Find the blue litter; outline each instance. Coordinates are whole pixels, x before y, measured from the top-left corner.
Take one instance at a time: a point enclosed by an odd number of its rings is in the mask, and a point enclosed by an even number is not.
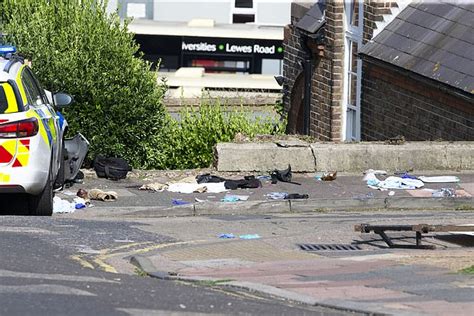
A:
[[[401,179],[417,179],[417,177],[415,176],[413,176],[407,173],[405,173],[399,177],[403,178]]]
[[[175,205],[183,205],[190,204],[190,202],[187,202],[180,199],[172,199],[172,204]]]
[[[86,205],[82,203],[78,203],[76,204],[75,205],[75,209],[81,209],[86,207]]]
[[[239,238],[242,239],[257,239],[262,238],[257,234],[247,234],[245,235],[240,235]]]
[[[226,234],[221,234],[217,237],[224,239],[230,239],[235,238],[235,235],[231,233],[224,233]]]
[[[223,202],[236,202],[241,200],[238,197],[234,196],[226,196],[222,199],[220,200]]]

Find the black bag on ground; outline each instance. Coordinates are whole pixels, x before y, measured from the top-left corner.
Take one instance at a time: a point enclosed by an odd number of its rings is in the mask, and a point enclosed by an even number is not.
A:
[[[113,157],[106,157],[99,155],[94,159],[93,166],[96,173],[99,178],[105,178],[113,180],[125,179],[128,172],[132,170],[128,163],[125,159],[121,158]]]

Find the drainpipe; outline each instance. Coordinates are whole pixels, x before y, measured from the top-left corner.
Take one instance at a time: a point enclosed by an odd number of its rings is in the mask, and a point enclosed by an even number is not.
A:
[[[304,109],[303,116],[304,120],[303,129],[303,135],[310,135],[310,114],[311,98],[312,76],[312,53],[310,48],[308,47],[307,42],[309,39],[309,35],[304,35],[302,38],[302,45],[304,52],[303,70],[304,74],[304,97],[303,101]]]

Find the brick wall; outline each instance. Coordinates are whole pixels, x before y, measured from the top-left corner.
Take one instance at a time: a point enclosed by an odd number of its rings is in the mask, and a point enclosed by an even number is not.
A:
[[[369,63],[364,61],[361,109],[362,139],[367,141],[382,140],[402,134],[408,140],[470,140],[474,140],[474,97],[470,101],[427,84],[396,72],[392,69]]]
[[[314,69],[312,79],[310,119],[310,135],[321,141],[340,141],[342,137],[343,104],[344,74],[344,2],[339,0],[326,0],[326,23],[323,30],[326,38],[324,56],[313,58]],[[290,92],[294,90],[299,93],[302,91],[293,88],[296,79],[303,71],[301,64],[304,59],[304,52],[301,46],[301,31],[294,26],[302,15],[301,7],[294,3],[292,9],[292,23],[285,28],[284,45],[285,52],[284,57],[283,74],[286,79],[287,88]],[[371,40],[376,21],[382,19],[381,15],[389,13],[389,8],[395,4],[391,1],[367,0],[364,4],[364,41]],[[285,111],[290,111],[291,94],[284,96]]]

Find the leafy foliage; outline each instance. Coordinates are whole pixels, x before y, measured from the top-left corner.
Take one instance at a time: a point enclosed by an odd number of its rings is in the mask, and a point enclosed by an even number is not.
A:
[[[199,108],[187,108],[181,112],[181,120],[174,120],[170,117],[170,123],[166,134],[170,135],[163,152],[164,158],[160,167],[174,169],[178,168],[183,169],[205,167],[209,167],[213,160],[213,147],[219,142],[231,142],[237,133],[241,133],[250,138],[250,139],[259,134],[281,134],[284,130],[284,125],[271,118],[262,119],[258,117],[254,118],[250,117],[248,112],[241,109],[234,110],[226,108],[217,102],[208,104],[201,104]]]
[[[117,14],[106,14],[106,2],[98,0],[4,0],[2,11],[4,23],[3,30],[8,35],[8,39],[16,45],[21,53],[32,60],[33,69],[45,87],[53,91],[65,91],[75,96],[75,104],[63,111],[73,133],[80,132],[88,138],[91,144],[90,152],[92,156],[99,154],[122,156],[135,167],[152,167],[156,160],[156,152],[160,150],[162,136],[161,132],[165,123],[165,110],[161,102],[165,88],[156,84],[156,74],[150,71],[150,65],[141,59],[138,53],[138,46],[133,39],[133,35],[127,31],[127,21],[122,24]]]

